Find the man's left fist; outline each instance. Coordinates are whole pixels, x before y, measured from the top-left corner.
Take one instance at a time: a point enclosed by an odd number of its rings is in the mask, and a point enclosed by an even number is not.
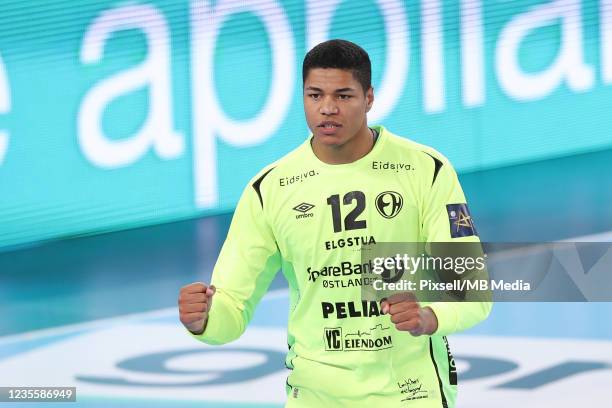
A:
[[[415,336],[424,335],[431,335],[437,330],[438,324],[436,315],[430,307],[421,308],[413,293],[407,292],[394,294],[381,302],[382,312],[390,315],[392,321],[395,325],[397,330],[404,331],[409,331],[411,335]]]

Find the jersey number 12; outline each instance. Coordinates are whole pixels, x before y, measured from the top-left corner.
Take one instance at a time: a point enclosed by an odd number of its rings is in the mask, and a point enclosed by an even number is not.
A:
[[[349,230],[362,229],[366,228],[366,220],[357,220],[365,208],[365,194],[361,191],[352,191],[347,193],[343,197],[343,204],[348,205],[355,201],[356,201],[356,205],[344,218],[344,229]],[[340,197],[337,193],[327,198],[327,204],[331,206],[334,232],[342,232]]]

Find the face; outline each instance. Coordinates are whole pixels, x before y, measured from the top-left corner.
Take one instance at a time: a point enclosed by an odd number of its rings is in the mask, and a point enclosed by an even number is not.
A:
[[[330,146],[342,146],[351,141],[361,131],[367,127],[366,114],[371,108],[374,99],[372,87],[364,93],[362,86],[354,77],[351,71],[347,70],[330,68],[314,68],[309,71],[304,84],[304,107],[307,124],[318,143]]]

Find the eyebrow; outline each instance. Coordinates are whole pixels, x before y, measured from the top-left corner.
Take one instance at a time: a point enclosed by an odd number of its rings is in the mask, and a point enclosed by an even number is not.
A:
[[[354,92],[355,90],[355,89],[348,87],[346,88],[341,88],[337,89],[334,91],[335,93],[350,92]],[[305,89],[314,91],[323,92],[323,90],[317,87],[309,86]]]

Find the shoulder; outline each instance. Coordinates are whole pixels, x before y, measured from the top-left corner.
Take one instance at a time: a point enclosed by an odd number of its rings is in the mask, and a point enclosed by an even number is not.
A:
[[[408,161],[415,170],[419,180],[426,181],[430,185],[434,185],[440,174],[453,174],[455,171],[449,159],[437,150],[432,147],[417,142],[408,138],[397,135],[383,128],[387,138],[387,150],[401,156],[403,160]]]
[[[425,161],[437,161],[444,165],[451,165],[451,164],[447,157],[432,147],[424,144],[419,143],[409,138],[397,135],[386,129],[385,130],[387,138],[387,142],[391,148],[400,152],[404,155],[409,155],[418,160],[419,159]]]
[[[265,191],[269,194],[273,190],[275,186],[283,186],[283,182],[289,177],[296,174],[302,178],[302,173],[306,172],[306,176],[308,176],[308,171],[303,169],[307,168],[308,161],[306,151],[308,141],[305,141],[287,154],[262,168],[249,180],[247,188],[254,189],[261,201]]]

